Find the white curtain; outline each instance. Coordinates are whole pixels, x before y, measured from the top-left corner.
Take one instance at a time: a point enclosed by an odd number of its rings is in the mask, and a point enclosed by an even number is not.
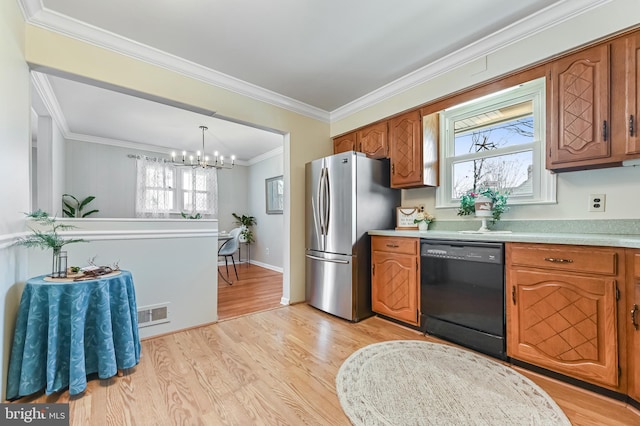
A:
[[[218,200],[217,168],[194,168],[192,169],[181,169],[182,206],[181,210],[191,215],[199,213],[217,220],[218,212],[217,206]]]
[[[151,217],[158,218],[169,217],[170,211],[175,210],[176,196],[176,171],[173,165],[166,163],[162,160],[145,157],[137,159],[136,200],[135,211],[137,217]]]

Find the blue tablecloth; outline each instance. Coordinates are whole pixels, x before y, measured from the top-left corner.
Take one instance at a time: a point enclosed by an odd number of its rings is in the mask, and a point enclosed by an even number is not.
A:
[[[140,343],[138,331],[135,291],[131,273],[126,270],[110,277],[78,282],[55,283],[44,281],[45,275],[28,280],[22,295],[17,320],[7,380],[7,399],[13,399],[45,389],[47,395],[68,388],[71,396],[82,392],[86,389],[88,374],[97,373],[100,378],[108,378],[117,374],[117,370],[130,368],[138,364],[140,357]]]

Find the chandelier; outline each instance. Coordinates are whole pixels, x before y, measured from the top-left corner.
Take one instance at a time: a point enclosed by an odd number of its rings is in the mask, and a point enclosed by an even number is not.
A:
[[[213,155],[213,161],[210,162],[210,157],[204,154],[205,152],[204,134],[208,127],[202,125],[198,127],[202,130],[202,151],[196,151],[196,158],[192,155],[187,156],[187,151],[182,151],[182,157],[181,161],[176,161],[176,151],[172,152],[171,155],[172,163],[181,166],[186,166],[194,168],[199,168],[197,167],[205,168],[230,169],[234,167],[235,163],[235,155],[231,155],[231,163],[225,163],[224,155],[219,155],[218,151],[215,151]]]

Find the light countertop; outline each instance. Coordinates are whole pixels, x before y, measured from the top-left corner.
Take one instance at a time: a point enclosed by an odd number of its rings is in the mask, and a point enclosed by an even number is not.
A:
[[[427,231],[409,230],[372,230],[367,233],[371,235],[402,237],[416,237],[430,239],[455,240],[462,241],[482,241],[539,243],[619,247],[628,248],[640,248],[640,235],[605,234],[587,233],[556,233],[534,232],[516,232],[506,233],[502,231],[496,231],[481,233],[466,231],[445,231],[431,230]]]

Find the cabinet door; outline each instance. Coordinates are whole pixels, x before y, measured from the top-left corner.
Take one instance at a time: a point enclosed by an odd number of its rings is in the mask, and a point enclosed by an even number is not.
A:
[[[389,127],[389,139],[391,166],[391,187],[396,188],[420,186],[423,182],[422,137],[422,127],[420,111],[413,111],[394,118],[390,120]]]
[[[610,155],[609,86],[610,61],[609,44],[604,44],[553,62],[550,67],[547,97],[547,113],[549,133],[549,154],[547,168],[558,169],[596,164],[604,162]]]
[[[616,90],[615,93],[625,97],[626,104],[623,127],[626,137],[625,154],[640,154],[640,138],[638,135],[639,128],[638,123],[638,115],[640,112],[640,31],[624,39],[626,55],[625,62],[625,87],[620,90]]]
[[[640,402],[640,311],[640,250],[628,250],[627,259],[627,264],[629,268],[628,281],[628,309],[625,313],[625,321],[627,332],[626,336],[627,340],[628,360],[628,394],[637,401]]]
[[[419,318],[418,313],[418,261],[416,256],[403,254],[374,251],[372,255],[372,310],[383,315],[417,326]]]
[[[388,154],[388,130],[387,122],[384,122],[369,126],[357,132],[357,147],[358,151],[365,153],[368,157],[377,159],[386,158]]]
[[[338,137],[333,140],[334,146],[334,155],[342,152],[352,151],[356,151],[356,131],[348,134]]]
[[[567,274],[529,271],[513,268],[509,273],[507,310],[508,318],[507,351],[511,357],[589,382],[614,388],[619,385],[616,301],[616,280],[612,278],[576,276]]]

